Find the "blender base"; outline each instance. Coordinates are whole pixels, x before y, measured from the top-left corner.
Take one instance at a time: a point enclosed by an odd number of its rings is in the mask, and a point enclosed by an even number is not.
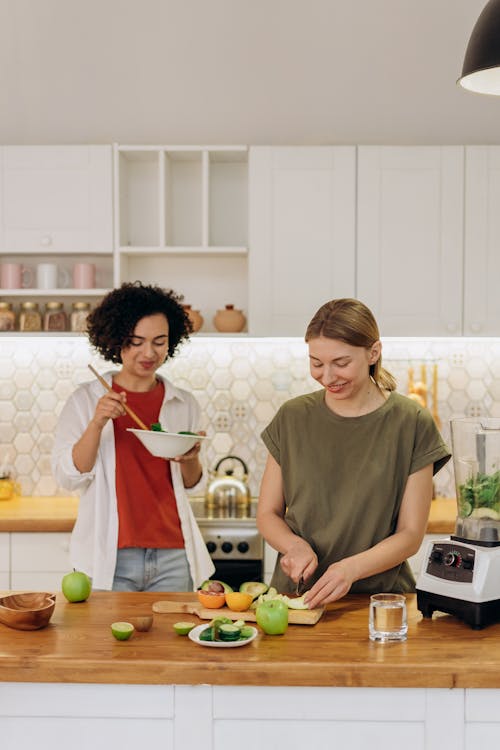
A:
[[[481,629],[489,625],[500,621],[500,599],[483,602],[472,602],[429,592],[417,589],[417,605],[424,618],[431,618],[434,611],[439,611],[456,616],[474,629]]]

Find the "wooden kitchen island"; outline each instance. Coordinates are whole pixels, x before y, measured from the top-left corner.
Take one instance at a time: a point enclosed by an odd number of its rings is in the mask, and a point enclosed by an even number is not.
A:
[[[111,636],[110,622],[150,613],[152,603],[161,599],[190,600],[193,594],[93,592],[85,604],[68,604],[58,592],[56,609],[48,627],[38,631],[15,631],[0,624],[0,733],[2,750],[28,747],[36,736],[37,750],[54,747],[54,733],[71,732],[71,748],[135,748],[137,743],[155,742],[158,747],[187,750],[200,747],[212,750],[267,748],[341,747],[421,750],[446,746],[470,750],[493,745],[500,737],[500,624],[475,632],[448,614],[424,621],[416,608],[415,596],[408,597],[409,619],[408,639],[405,643],[375,644],[367,639],[368,596],[350,596],[330,606],[316,626],[292,625],[284,636],[260,635],[251,643],[239,648],[221,649],[204,647],[174,633],[173,622],[197,617],[171,614],[155,614],[152,629],[120,643]]]

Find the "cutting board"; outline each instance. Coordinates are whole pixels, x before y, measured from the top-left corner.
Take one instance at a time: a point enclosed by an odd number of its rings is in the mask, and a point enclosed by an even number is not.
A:
[[[206,608],[202,607],[200,603],[194,601],[190,602],[158,601],[152,605],[153,611],[157,613],[165,613],[188,614],[196,615],[201,619],[211,620],[217,617],[226,617],[232,620],[243,620],[249,622],[256,622],[256,616],[255,610],[248,610],[241,612],[231,610],[226,607],[215,609]],[[313,625],[317,623],[324,612],[324,608],[317,608],[310,610],[297,610],[289,609],[289,624]]]

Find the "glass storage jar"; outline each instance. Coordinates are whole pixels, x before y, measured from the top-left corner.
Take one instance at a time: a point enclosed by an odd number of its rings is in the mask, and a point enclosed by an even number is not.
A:
[[[67,331],[67,317],[61,302],[52,301],[46,303],[44,317],[44,331],[53,332]]]
[[[0,332],[13,331],[15,330],[15,314],[12,308],[12,304],[7,302],[0,302]]]
[[[70,327],[72,332],[86,332],[87,328],[87,320],[90,310],[90,304],[87,302],[76,302],[72,304],[72,311],[70,317]]]
[[[36,332],[42,330],[42,318],[38,307],[38,303],[32,302],[23,302],[20,307],[19,324],[19,330],[27,332]]]

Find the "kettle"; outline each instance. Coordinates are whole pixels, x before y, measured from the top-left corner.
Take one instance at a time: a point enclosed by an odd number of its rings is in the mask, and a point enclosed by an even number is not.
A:
[[[248,474],[248,470],[244,461],[240,457],[230,455],[225,457],[218,461],[214,470],[210,472],[211,477],[206,490],[206,503],[209,507],[225,509],[231,509],[235,506],[239,508],[248,508],[250,505],[250,491],[247,482]],[[227,468],[224,473],[219,473],[219,469],[222,464],[229,460],[236,461],[240,463],[243,469],[243,476],[240,478],[233,476],[234,472],[234,467]]]

